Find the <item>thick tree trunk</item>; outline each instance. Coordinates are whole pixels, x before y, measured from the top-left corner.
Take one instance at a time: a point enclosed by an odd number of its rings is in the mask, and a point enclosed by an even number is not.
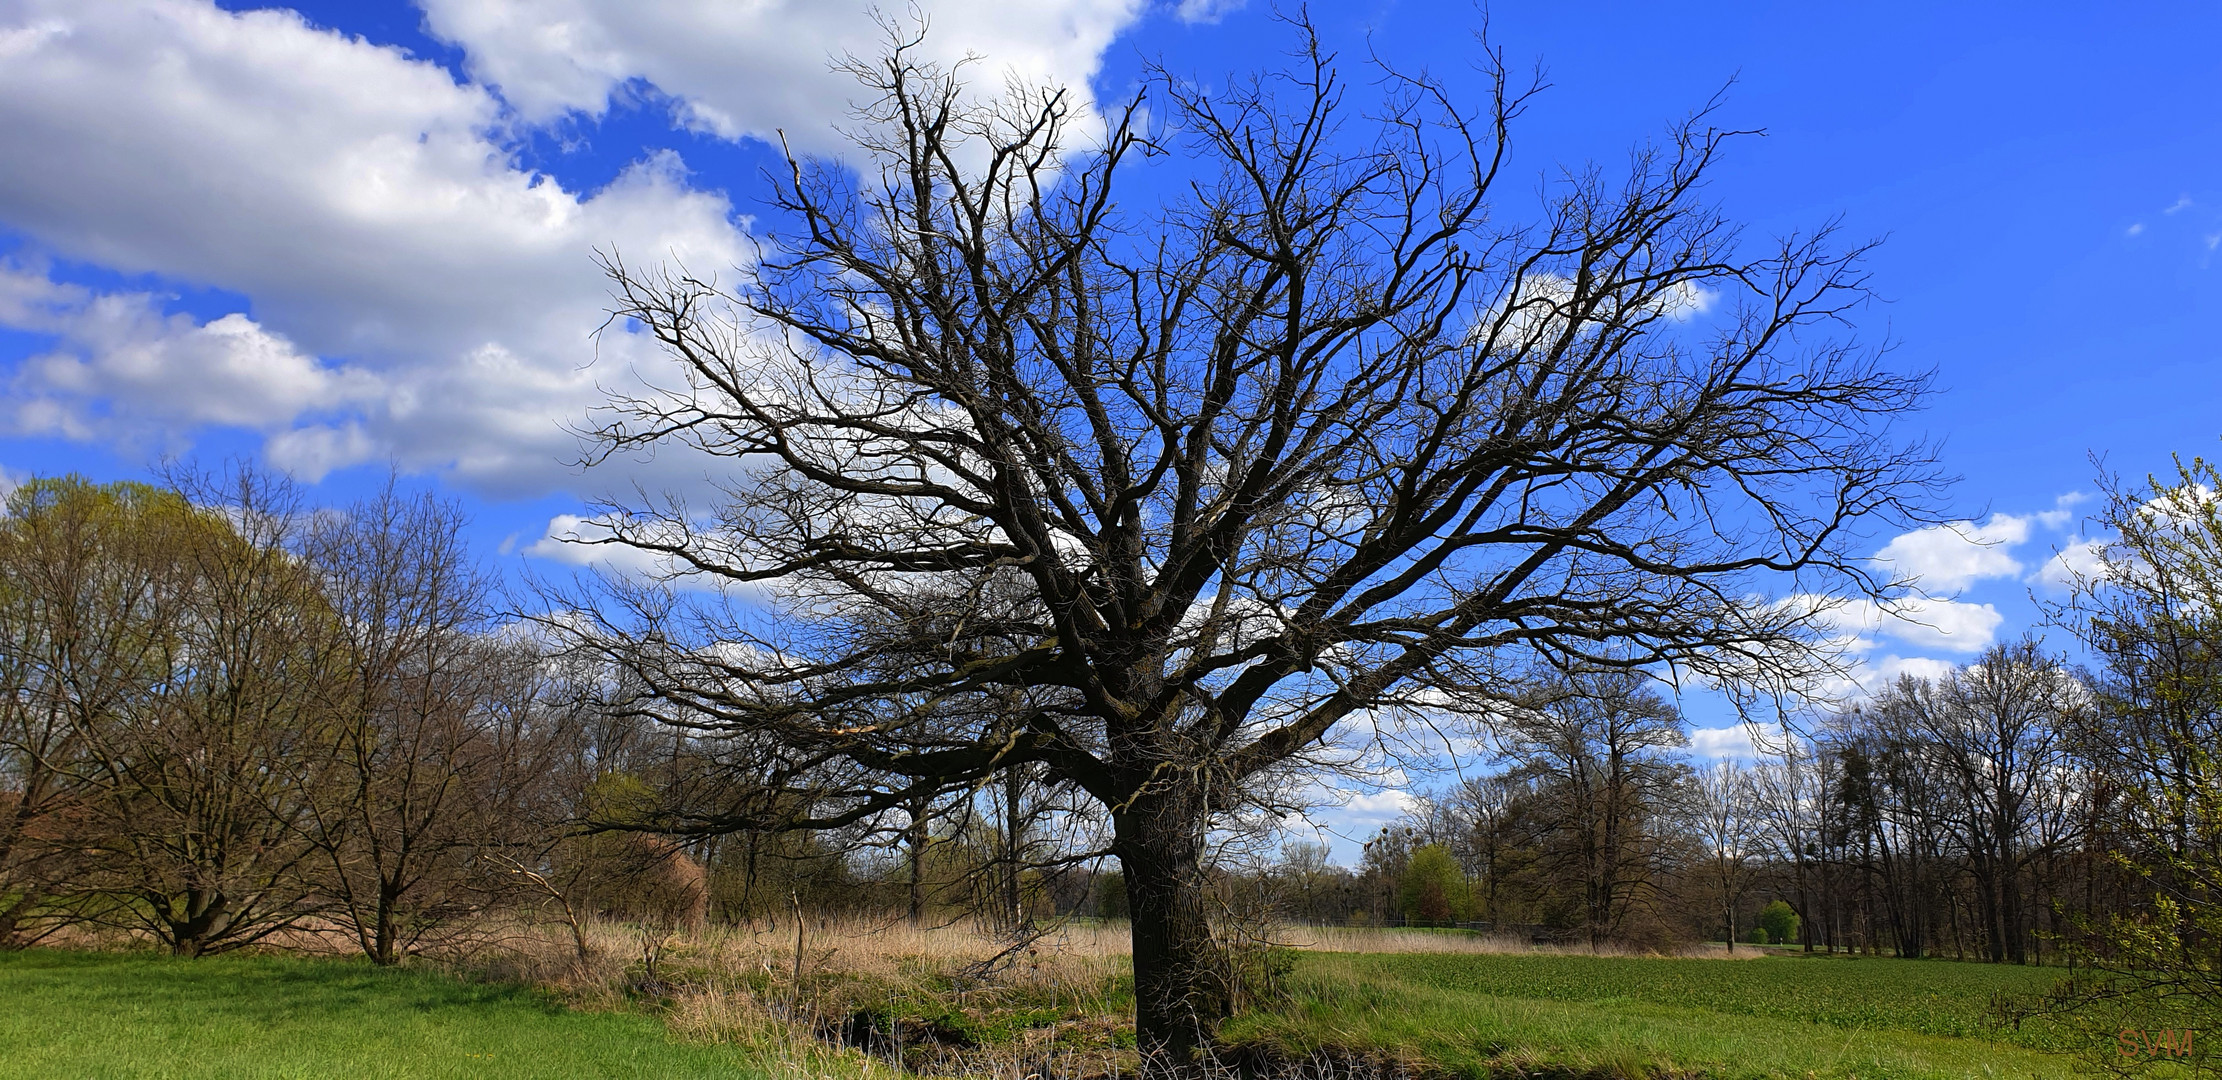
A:
[[[192,889],[185,893],[184,910],[166,917],[173,956],[198,957],[206,951],[209,939],[228,921],[229,900],[221,891]],[[170,905],[170,897],[158,897],[157,903]],[[167,907],[169,911],[175,912],[175,907]]]
[[[1177,1076],[1197,1073],[1216,1023],[1226,1015],[1226,996],[1218,974],[1205,897],[1203,815],[1176,800],[1152,800],[1114,814],[1115,850],[1121,860],[1129,903],[1135,977],[1137,1034],[1146,1073]]]
[[[2005,962],[2007,951],[2005,930],[1999,899],[2000,892],[1996,872],[1987,861],[1977,860],[1973,872],[1976,881],[1977,903],[1976,916],[1980,921],[1985,939],[1984,944],[1985,959],[1994,964]],[[1957,923],[1955,919],[1955,935],[1957,939]]]
[[[382,883],[376,911],[371,958],[378,966],[392,966],[398,963],[398,888],[388,882]]]
[[[1999,922],[2002,938],[1999,961],[2022,965],[2029,963],[2028,942],[2020,884],[2020,868],[2010,850],[2003,853],[1995,875],[1998,892]]]

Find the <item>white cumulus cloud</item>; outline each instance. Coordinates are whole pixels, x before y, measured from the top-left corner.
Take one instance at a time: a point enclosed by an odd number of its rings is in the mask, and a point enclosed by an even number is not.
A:
[[[1693,728],[1689,733],[1690,738],[1689,749],[1693,756],[1710,759],[1736,758],[1749,759],[1758,756],[1748,725],[1737,724],[1718,728]]]
[[[1895,537],[1873,558],[1895,578],[1912,583],[1925,592],[1936,595],[1957,593],[1978,580],[2014,577],[2022,573],[2022,565],[2009,554],[2010,549],[2028,540],[2032,518],[1995,513],[1987,522],[1957,521],[1923,528]]]
[[[2091,494],[2079,491],[2067,493],[2056,497],[2053,509],[2037,513],[2033,516],[2039,524],[2051,529],[2063,529],[2074,522],[2076,513],[2074,508],[2090,499]]]
[[[1215,24],[1227,15],[1246,6],[1246,0],[1180,0],[1175,10],[1176,17],[1182,22],[1192,24]]]
[[[602,109],[618,84],[646,79],[686,104],[688,122],[728,135],[808,132],[805,149],[845,113],[828,55],[876,50],[879,30],[862,6],[799,3],[638,5],[569,0],[540,4],[438,0],[425,5],[431,29],[462,45],[474,75],[503,84],[500,94],[401,51],[314,27],[287,9],[228,12],[205,0],[0,0],[0,224],[31,241],[25,263],[7,269],[14,305],[0,325],[50,335],[54,345],[9,373],[8,429],[123,442],[221,424],[263,431],[272,461],[308,476],[369,459],[441,471],[490,494],[518,494],[581,486],[570,432],[612,385],[631,387],[632,365],[660,363],[636,334],[593,335],[611,301],[594,250],[715,273],[746,262],[750,245],[728,197],[698,182],[675,153],[654,150],[600,190],[574,190],[520,165],[511,150],[517,122]],[[1139,0],[1072,0],[1068,3],[925,6],[937,55],[981,54],[983,78],[1008,73],[1085,85],[1113,36],[1139,14]],[[159,288],[101,292],[37,276],[34,257],[243,295],[252,310],[197,320],[167,313]],[[698,483],[700,472],[668,457],[625,467]]]
[[[1375,828],[1395,822],[1418,806],[1419,798],[1400,788],[1371,792],[1358,791],[1346,793],[1333,804],[1333,813],[1344,821],[1361,827],[1370,826]]]
[[[1903,657],[1894,655],[1865,658],[1855,673],[1856,680],[1869,692],[1878,691],[1904,677],[1910,676],[1918,679],[1939,680],[1951,674],[1959,666],[1949,661],[1926,657]]]
[[[1887,637],[1914,648],[1961,654],[1977,653],[1994,642],[2005,616],[1992,604],[1905,598],[1886,602],[1861,599],[1849,602],[1828,612],[1827,618],[1832,626],[1847,637],[1854,652],[1872,651],[1878,637]]]
[[[143,292],[100,293],[80,286],[54,283],[41,272],[0,264],[0,323],[50,336],[53,343],[17,366],[0,426],[16,432],[104,440],[148,450],[173,448],[198,425],[215,423],[275,433],[305,413],[367,403],[380,396],[378,381],[364,371],[325,365],[244,315],[234,313],[202,323],[187,315],[162,313],[163,297]]]
[[[494,97],[400,51],[316,29],[288,11],[225,12],[199,0],[148,0],[91,5],[40,0],[3,0],[0,20],[0,220],[61,257],[246,295],[255,313],[194,326],[161,317],[147,297],[74,295],[49,302],[80,312],[61,352],[18,370],[39,399],[17,427],[103,438],[101,393],[114,390],[116,416],[154,409],[165,424],[234,424],[273,430],[272,458],[310,473],[381,456],[413,468],[445,468],[486,490],[545,490],[573,479],[561,465],[577,445],[561,426],[601,400],[595,377],[616,382],[636,342],[617,334],[603,348],[616,363],[588,373],[608,286],[590,259],[597,246],[716,269],[743,261],[744,238],[723,195],[693,188],[674,155],[651,156],[596,193],[573,192],[516,166],[495,135],[502,111]]]
[[[2102,557],[2107,541],[2092,539],[2073,541],[2063,546],[2030,577],[2031,582],[2063,590],[2099,580],[2105,573]]]
[[[625,85],[638,78],[676,101],[682,122],[725,138],[786,136],[800,150],[840,149],[833,128],[846,122],[858,88],[852,76],[828,70],[837,58],[877,56],[888,38],[879,11],[908,26],[913,11],[929,29],[919,55],[948,64],[976,56],[974,84],[999,90],[1007,79],[1067,85],[1087,110],[1088,87],[1111,40],[1143,13],[1143,0],[1038,0],[1001,4],[939,0],[921,0],[913,7],[796,0],[669,0],[651,5],[623,0],[420,0],[431,31],[465,50],[467,69],[533,122],[551,122],[570,112],[599,117]]]
[[[583,567],[594,566],[629,576],[652,578],[666,575],[674,569],[672,563],[665,557],[622,544],[606,543],[612,535],[607,518],[562,514],[551,519],[543,536],[524,549],[525,554]]]

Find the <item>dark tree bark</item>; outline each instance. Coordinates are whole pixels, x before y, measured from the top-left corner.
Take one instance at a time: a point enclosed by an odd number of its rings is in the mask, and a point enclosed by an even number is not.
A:
[[[908,871],[907,890],[907,918],[914,925],[921,925],[924,919],[926,902],[925,860],[927,847],[931,839],[928,811],[932,803],[926,796],[914,796],[906,808],[907,818],[904,835]]]
[[[1226,1007],[1225,987],[1214,967],[1211,927],[1203,882],[1204,823],[1208,815],[1183,802],[1182,794],[1143,799],[1114,815],[1114,850],[1121,862],[1128,901],[1135,964],[1137,1027],[1151,1038],[1145,1051],[1167,1065],[1191,1061],[1207,1043],[1211,1029]]]
[[[1827,335],[1866,295],[1853,252],[1811,235],[1742,254],[1734,227],[1695,196],[1728,134],[1697,119],[1637,153],[1624,175],[1574,174],[1524,227],[1491,201],[1510,126],[1526,98],[1499,74],[1476,105],[1429,78],[1381,70],[1379,106],[1352,110],[1334,61],[1304,26],[1291,67],[1210,92],[1162,71],[1092,139],[1057,89],[1020,91],[983,106],[905,47],[852,67],[876,99],[859,117],[852,163],[796,161],[771,198],[789,228],[732,288],[607,260],[619,296],[611,333],[640,333],[669,352],[679,376],[666,390],[616,400],[597,431],[604,454],[674,443],[735,461],[736,474],[707,505],[671,497],[607,506],[584,539],[665,556],[675,578],[778,583],[769,606],[712,601],[620,580],[549,627],[624,664],[641,687],[632,708],[715,739],[744,739],[790,798],[778,828],[891,824],[914,798],[978,785],[1023,762],[1106,808],[1133,904],[1142,1044],[1156,1063],[1187,1069],[1225,1001],[1212,979],[1199,864],[1207,830],[1353,726],[1381,724],[1417,694],[1451,691],[1474,705],[1531,663],[1635,669],[1669,664],[1738,687],[1813,671],[1829,596],[1886,590],[1851,549],[1856,522],[1920,516],[1932,479],[1926,450],[1890,440],[1887,418],[1917,404],[1926,381],[1882,370],[1874,353]],[[746,811],[675,800],[658,828],[706,833],[766,826]]]

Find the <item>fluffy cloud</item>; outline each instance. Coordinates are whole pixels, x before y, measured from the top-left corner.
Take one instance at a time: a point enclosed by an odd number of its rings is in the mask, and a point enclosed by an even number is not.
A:
[[[1182,22],[1193,24],[1201,23],[1208,24],[1216,23],[1229,14],[1246,6],[1246,0],[1180,0],[1175,10],[1176,17]]]
[[[412,468],[446,468],[487,490],[543,490],[571,479],[559,463],[576,452],[563,427],[601,399],[595,380],[618,381],[636,343],[620,333],[604,342],[605,367],[588,373],[608,288],[590,258],[598,245],[716,268],[741,262],[745,240],[724,196],[691,188],[676,156],[651,156],[601,191],[581,195],[514,166],[494,133],[502,112],[495,98],[399,51],[314,29],[287,11],[226,12],[193,0],[84,5],[43,0],[0,3],[0,149],[0,220],[57,254],[121,271],[215,286],[250,297],[256,311],[199,325],[160,315],[155,299],[137,294],[98,295],[12,279],[36,317],[10,324],[60,334],[62,349],[17,371],[36,408],[13,419],[19,430],[103,437],[99,416],[155,415],[165,425],[236,424],[270,431],[273,459],[309,473],[384,455]]]
[[[640,79],[676,101],[682,122],[725,138],[787,136],[793,146],[813,151],[837,148],[832,128],[847,121],[856,81],[828,68],[839,57],[876,55],[887,35],[871,5],[787,0],[740,4],[719,0],[685,0],[647,5],[619,0],[421,0],[431,31],[463,48],[473,78],[493,87],[530,122],[550,122],[572,111],[598,117],[627,83]],[[978,56],[976,84],[999,88],[1007,78],[1064,84],[1085,99],[1105,48],[1144,8],[1143,0],[1040,0],[1011,4],[924,0],[914,8],[931,29],[921,54],[944,64]],[[901,4],[878,9],[900,15]]]
[[[2076,513],[2074,508],[2090,499],[2091,495],[2085,492],[2072,492],[2057,496],[2053,509],[2036,513],[2033,517],[2040,524],[2049,529],[2064,529],[2074,522]]]
[[[1900,657],[1893,654],[1864,659],[1856,674],[1858,681],[1870,691],[1877,690],[1908,676],[1920,679],[1938,680],[1950,674],[1959,666],[1949,661],[1925,657]]]
[[[675,568],[669,559],[625,545],[601,543],[612,535],[607,519],[564,514],[552,518],[544,535],[523,550],[528,555],[583,567],[592,566],[629,576],[652,578],[666,576]]]
[[[51,282],[43,273],[0,265],[0,323],[51,336],[53,345],[18,365],[0,424],[18,432],[114,441],[142,449],[171,448],[201,424],[215,423],[266,431],[281,429],[305,413],[367,403],[379,396],[378,382],[364,371],[326,366],[241,313],[202,323],[184,315],[161,313],[162,298],[148,293],[108,293]]]
[[[1778,754],[1793,742],[1802,742],[1808,737],[1788,725],[1778,722],[1747,722],[1714,728],[1693,728],[1689,733],[1689,749],[1692,757],[1716,760],[1730,758],[1752,760],[1764,754]]]
[[[1689,749],[1693,756],[1710,759],[1734,758],[1749,759],[1756,757],[1758,752],[1754,744],[1748,725],[1739,724],[1720,728],[1693,728],[1690,732]]]
[[[0,324],[52,336],[52,347],[14,371],[7,429],[88,439],[172,439],[205,424],[262,430],[272,461],[306,475],[381,457],[412,469],[442,469],[485,492],[517,494],[578,485],[572,425],[653,353],[633,334],[593,335],[608,305],[608,285],[591,259],[597,248],[714,271],[745,262],[749,245],[725,195],[697,187],[675,153],[653,152],[600,191],[574,191],[517,165],[508,148],[516,107],[528,120],[603,109],[617,84],[645,78],[685,103],[691,122],[726,135],[822,131],[843,112],[824,66],[829,52],[873,49],[878,28],[844,4],[630,5],[573,0],[554,5],[443,0],[425,5],[432,28],[465,46],[472,72],[501,84],[506,98],[397,50],[317,29],[287,10],[222,11],[206,0],[0,0],[0,224],[29,238],[38,252],[123,273],[216,288],[248,298],[253,311],[200,321],[164,312],[165,298],[140,290],[98,292],[9,268]],[[1111,38],[1139,12],[1139,0],[1077,0],[1069,4],[928,7],[937,50],[985,54],[996,69],[1084,84]],[[669,460],[626,467],[682,480],[701,471]]]
[[[2007,551],[2028,539],[2033,518],[1994,513],[1987,523],[1960,521],[1922,528],[1896,537],[1877,554],[1874,560],[1897,579],[1911,582],[1924,591],[1936,595],[1957,593],[1978,580],[2019,576],[2023,568]]]
[[[1334,798],[1328,815],[1353,833],[1361,834],[1399,820],[1419,805],[1419,798],[1400,788],[1377,791],[1347,791]]]
[[[2097,580],[2105,570],[2100,556],[2107,545],[2104,540],[2077,540],[2062,547],[2031,576],[2030,581],[2057,589],[2068,589],[2080,584]]]
[[[1950,660],[1918,656],[1902,656],[1894,653],[1874,654],[1856,655],[1843,675],[1808,689],[1809,701],[1820,705],[1849,703],[1877,694],[1905,676],[1926,679],[1942,679],[1958,669],[1960,664]]]
[[[1993,643],[2004,617],[1994,605],[1907,598],[1893,601],[1855,600],[1830,609],[1824,617],[1831,627],[1840,633],[1851,650],[1862,654],[1874,650],[1879,635],[1916,648],[1960,654],[1974,654]]]

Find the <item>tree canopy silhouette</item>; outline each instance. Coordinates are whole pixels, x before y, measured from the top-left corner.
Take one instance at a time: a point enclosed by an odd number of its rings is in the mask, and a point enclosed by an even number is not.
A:
[[[769,197],[791,227],[729,283],[610,258],[617,331],[651,335],[675,364],[668,391],[616,398],[594,432],[602,456],[677,444],[733,462],[714,500],[649,497],[602,506],[599,541],[655,555],[669,570],[660,583],[612,579],[597,602],[549,622],[625,666],[635,709],[723,741],[761,799],[677,799],[659,828],[706,832],[756,826],[776,807],[788,827],[855,825],[1025,763],[1102,807],[1131,903],[1141,1042],[1157,1063],[1191,1063],[1225,1005],[1200,878],[1208,830],[1276,776],[1298,776],[1344,734],[1510,686],[1531,666],[1678,670],[1744,688],[1814,670],[1830,598],[1887,591],[1853,550],[1863,525],[1921,518],[1936,481],[1927,447],[1893,438],[1888,421],[1921,401],[1926,376],[1893,372],[1843,328],[1866,294],[1859,249],[1819,232],[1752,246],[1700,194],[1727,138],[1701,114],[1612,173],[1592,168],[1551,181],[1531,221],[1496,206],[1511,127],[1527,100],[1494,53],[1480,101],[1437,79],[1375,65],[1373,106],[1359,110],[1336,60],[1302,24],[1288,65],[1209,89],[1160,70],[1098,129],[1059,88],[1018,88],[985,103],[903,41],[851,68],[870,92],[845,161],[794,158]],[[682,578],[755,588],[740,602],[674,587]]]

